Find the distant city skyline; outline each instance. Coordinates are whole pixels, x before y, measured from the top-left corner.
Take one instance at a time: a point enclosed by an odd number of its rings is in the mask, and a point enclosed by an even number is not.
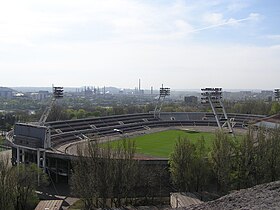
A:
[[[66,87],[97,86],[112,86],[120,88],[136,88],[140,77],[142,89],[149,89],[152,85],[156,90],[163,84],[173,89],[199,89],[203,87],[223,87],[223,89],[255,89],[272,90],[280,87],[280,30],[279,26],[280,18],[280,1],[270,0],[265,1],[255,0],[216,0],[212,1],[202,0],[104,0],[100,1],[94,0],[61,0],[25,1],[16,0],[1,2],[0,13],[0,67],[1,71],[0,86],[13,87],[49,87],[53,84]]]

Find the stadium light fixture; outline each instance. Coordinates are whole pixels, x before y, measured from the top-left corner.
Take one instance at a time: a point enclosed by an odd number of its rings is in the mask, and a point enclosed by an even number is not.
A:
[[[275,101],[280,101],[280,88],[279,90],[278,88],[274,90],[274,93]]]
[[[204,104],[210,104],[211,107],[219,129],[221,129],[226,125],[227,125],[230,132],[231,133],[233,134],[233,128],[232,128],[230,120],[229,120],[225,109],[222,100],[222,88],[218,87],[214,88],[202,88],[201,91],[202,91],[201,95],[202,95],[201,99],[201,103]],[[222,126],[221,123],[221,122],[217,112],[217,109],[222,109],[223,114],[226,121],[225,122]]]
[[[158,117],[160,117],[160,114],[163,103],[166,96],[170,96],[170,88],[167,88],[163,86],[163,83],[162,86],[160,89],[159,93],[159,97],[154,111],[154,116],[156,119],[156,115],[158,112]]]
[[[170,88],[166,88],[162,87],[161,89],[160,87],[160,97],[165,97],[170,95]]]
[[[63,96],[63,91],[64,93],[63,87],[53,87],[53,97],[57,99],[60,98],[64,97]]]
[[[53,86],[53,93],[50,104],[47,106],[42,115],[39,121],[40,126],[41,125],[44,125],[50,113],[50,112],[54,105],[57,98],[58,99],[63,98],[63,94],[64,90],[63,87],[57,87]]]

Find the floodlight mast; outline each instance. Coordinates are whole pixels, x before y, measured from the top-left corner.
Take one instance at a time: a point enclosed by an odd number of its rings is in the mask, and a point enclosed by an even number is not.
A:
[[[63,87],[53,87],[53,93],[50,104],[47,106],[42,115],[40,118],[39,123],[39,125],[44,125],[49,115],[51,110],[53,107],[55,103],[56,99],[63,98]]]
[[[275,101],[278,101],[279,103],[280,99],[280,89],[278,88],[274,90],[274,95]]]
[[[229,119],[228,118],[226,111],[222,102],[222,88],[205,88],[200,90],[202,91],[201,96],[202,94],[201,103],[204,104],[210,104],[212,110],[218,126],[220,130],[222,130],[222,126],[223,127],[227,124],[227,126],[229,130],[229,132],[233,134],[233,129]],[[226,122],[222,125],[218,116],[217,111],[218,108],[221,108]]]
[[[170,95],[170,88],[164,88],[162,83],[162,88],[161,86],[159,96],[154,112],[154,118],[156,118],[156,115],[157,113],[159,118],[160,116],[160,114],[162,107],[165,97]]]

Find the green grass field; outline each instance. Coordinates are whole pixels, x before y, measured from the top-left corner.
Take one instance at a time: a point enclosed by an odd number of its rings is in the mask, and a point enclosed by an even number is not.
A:
[[[167,131],[159,132],[145,135],[133,138],[135,142],[137,150],[136,153],[141,154],[158,157],[169,157],[170,154],[173,150],[176,140],[180,137],[184,138],[185,136],[189,139],[194,143],[200,140],[201,140],[202,136],[204,137],[207,149],[208,148],[210,148],[215,135],[214,133],[200,132],[189,131],[177,130],[169,130]],[[118,143],[119,142],[115,141],[110,143],[112,147],[115,147]]]

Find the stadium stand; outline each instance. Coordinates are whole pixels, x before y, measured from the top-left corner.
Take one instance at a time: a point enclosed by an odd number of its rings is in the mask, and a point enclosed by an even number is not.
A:
[[[178,126],[217,126],[213,113],[193,112],[165,112],[160,114],[160,118],[155,116],[151,113],[138,114],[120,115],[103,117],[61,121],[49,122],[45,125],[51,129],[51,143],[52,147],[75,141],[78,141],[86,139],[90,136],[97,136],[118,135],[118,133],[114,131],[115,128],[126,133],[159,127]],[[265,116],[257,115],[233,114],[229,113],[228,116],[237,128],[247,126],[249,122],[258,119],[262,118]],[[225,121],[220,113],[221,122]]]

